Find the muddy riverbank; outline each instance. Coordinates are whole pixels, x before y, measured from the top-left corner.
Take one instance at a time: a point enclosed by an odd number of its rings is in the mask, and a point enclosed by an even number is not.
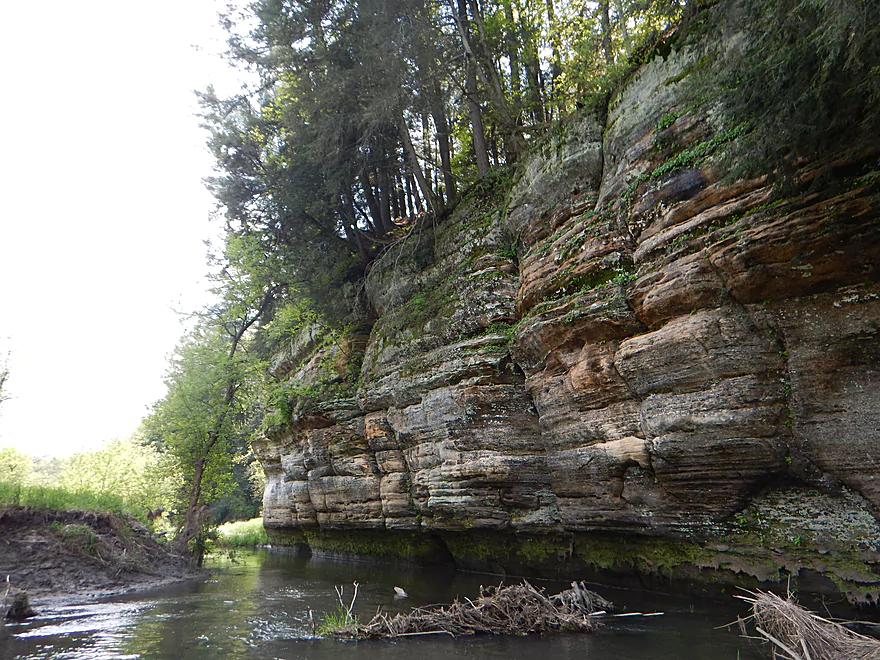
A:
[[[15,588],[27,591],[33,604],[72,602],[155,588],[204,576],[205,572],[194,569],[184,557],[175,554],[154,538],[149,529],[134,518],[117,516],[113,514],[81,511],[52,511],[22,507],[8,507],[0,510],[0,579]]]

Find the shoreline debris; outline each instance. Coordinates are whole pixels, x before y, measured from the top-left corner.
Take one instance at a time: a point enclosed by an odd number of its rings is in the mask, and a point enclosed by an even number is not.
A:
[[[11,621],[18,622],[36,616],[36,612],[30,607],[29,600],[29,596],[27,591],[13,587],[10,582],[10,576],[6,576],[7,587],[0,606],[0,622],[4,621]]]
[[[548,597],[525,580],[521,584],[480,587],[480,594],[474,601],[466,597],[461,601],[457,599],[448,605],[433,605],[415,608],[408,614],[398,613],[394,617],[380,611],[366,624],[337,631],[327,631],[334,636],[356,638],[391,638],[409,636],[445,634],[452,636],[483,634],[506,634],[517,635],[559,632],[591,632],[598,626],[596,615],[605,615],[612,606],[610,602],[585,588],[584,583],[572,582],[572,588]]]
[[[789,660],[880,660],[880,640],[856,632],[837,622],[826,619],[801,607],[791,597],[783,598],[773,593],[757,591],[735,596],[751,605],[751,616],[739,620],[743,635],[749,637],[744,624],[751,620],[762,641],[769,642],[773,647],[773,657]]]

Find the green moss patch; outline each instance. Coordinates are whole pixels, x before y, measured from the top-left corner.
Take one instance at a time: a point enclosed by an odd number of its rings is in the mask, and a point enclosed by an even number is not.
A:
[[[443,543],[436,537],[415,532],[392,532],[368,530],[331,531],[305,530],[302,534],[312,551],[321,551],[334,554],[363,556],[383,560],[401,560],[426,564],[449,563],[449,556]]]

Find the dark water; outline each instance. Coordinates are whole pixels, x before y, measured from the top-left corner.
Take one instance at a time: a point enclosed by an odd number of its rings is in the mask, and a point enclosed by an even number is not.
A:
[[[457,595],[474,597],[480,584],[497,584],[498,577],[355,562],[331,561],[279,553],[258,552],[239,556],[239,563],[223,563],[211,579],[133,597],[121,597],[98,603],[43,609],[40,615],[24,624],[0,627],[0,658],[108,658],[204,659],[215,658],[372,660],[438,660],[442,658],[487,658],[535,660],[631,660],[754,660],[768,657],[732,630],[717,629],[745,612],[734,600],[730,606],[640,592],[594,587],[600,593],[628,611],[664,611],[664,617],[609,619],[596,633],[587,635],[560,634],[543,637],[422,637],[396,641],[345,641],[314,639],[307,613],[312,608],[317,618],[337,605],[334,585],[346,585],[347,596],[355,579],[361,584],[355,609],[362,621],[371,618],[380,604],[387,611],[407,611],[412,606],[449,601]],[[403,587],[411,597],[400,602],[392,599],[394,585]],[[567,585],[534,582],[554,594]]]

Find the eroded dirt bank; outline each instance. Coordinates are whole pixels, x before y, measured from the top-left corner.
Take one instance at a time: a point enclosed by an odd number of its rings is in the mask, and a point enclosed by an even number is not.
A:
[[[192,567],[185,558],[174,554],[155,539],[147,528],[134,518],[123,518],[111,514],[80,511],[51,511],[21,507],[11,507],[0,510],[0,577],[14,588],[26,590],[36,608],[48,601],[81,600],[132,591],[149,589],[202,576],[203,572]]]

